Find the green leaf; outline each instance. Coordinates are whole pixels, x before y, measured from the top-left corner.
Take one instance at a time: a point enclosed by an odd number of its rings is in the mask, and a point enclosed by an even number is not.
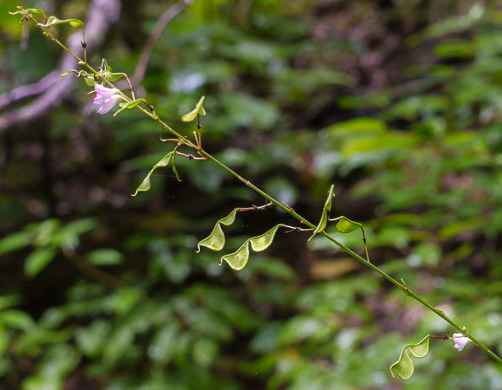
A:
[[[59,78],[58,82],[61,81],[62,78],[67,76],[74,72],[78,74],[78,71],[73,69],[72,69],[70,70],[69,70],[60,75],[60,80]]]
[[[206,368],[210,366],[215,360],[218,354],[218,344],[214,340],[207,338],[203,338],[195,342],[192,349],[194,361],[201,367]]]
[[[142,98],[130,102],[122,103],[118,103],[121,108],[115,112],[113,116],[115,116],[126,109],[131,109],[137,106],[141,103],[144,102],[146,105],[146,100]]]
[[[95,83],[94,77],[90,76],[88,77],[84,77],[84,79],[87,85],[91,87],[93,87],[94,86],[96,82]]]
[[[136,196],[139,192],[143,191],[144,192],[150,190],[151,186],[151,182],[150,179],[152,174],[157,168],[161,167],[165,167],[170,164],[169,163],[174,152],[170,152],[165,156],[156,164],[154,166],[145,178],[141,184],[136,190],[136,192],[131,196]]]
[[[259,252],[264,250],[268,248],[272,243],[275,237],[275,235],[277,231],[282,225],[277,225],[265,233],[259,236],[254,237],[249,239],[252,248],[255,252]]]
[[[23,16],[31,13],[34,14],[42,14],[45,20],[47,18],[43,10],[41,9],[30,8],[28,9],[23,9],[22,7],[18,6],[19,11],[13,12],[9,12],[10,15],[18,15],[16,14],[23,15]]]
[[[111,82],[115,82],[121,79],[121,78],[125,77],[125,73],[118,73],[104,72],[104,77]]]
[[[428,335],[418,343],[416,344],[408,345],[407,347],[410,352],[414,357],[419,358],[423,358],[428,354],[429,350],[429,345],[430,335]]]
[[[30,315],[23,311],[14,309],[9,309],[11,310],[6,310],[0,313],[0,323],[9,328],[18,329],[26,331],[34,327],[35,324],[33,320]]]
[[[415,344],[411,344],[404,346],[399,359],[399,360],[390,366],[391,375],[394,377],[394,373],[398,375],[401,379],[406,380],[410,379],[414,373],[414,365],[412,360],[408,353],[408,350],[415,358],[424,358],[428,354],[429,350],[429,345],[430,335],[428,335],[419,342]]]
[[[79,349],[86,357],[93,358],[98,358],[102,353],[109,336],[111,327],[110,323],[102,319],[96,319],[91,324],[75,329],[75,340]]]
[[[414,373],[414,365],[412,360],[407,352],[405,348],[404,348],[401,354],[400,359],[391,366],[391,373],[393,377],[395,372],[401,379],[406,380],[410,379]]]
[[[0,296],[0,310],[4,310],[5,309],[16,305],[19,304],[20,299],[19,298],[19,297],[12,295],[8,295],[10,296]]]
[[[26,259],[24,268],[25,274],[29,277],[34,277],[39,273],[52,261],[56,254],[56,250],[53,248],[39,248],[31,253]]]
[[[83,219],[77,220],[63,226],[61,229],[73,235],[78,236],[93,230],[98,226],[96,220],[92,218],[87,218]]]
[[[100,249],[90,252],[87,257],[90,264],[97,266],[101,266],[116,265],[123,263],[123,255],[118,251],[114,249],[109,248],[105,249]]]
[[[0,254],[2,254],[17,250],[25,247],[31,244],[34,236],[33,232],[24,231],[20,232],[16,232],[5,237],[0,240]]]
[[[194,120],[197,116],[198,115],[202,116],[206,116],[206,113],[203,107],[204,99],[205,101],[205,96],[202,96],[198,102],[193,110],[183,116],[182,119],[183,122],[190,122]]]
[[[82,21],[75,19],[69,19],[61,20],[57,18],[54,16],[50,16],[45,24],[39,23],[38,22],[37,26],[48,27],[50,27],[54,25],[64,24],[68,23],[73,27],[75,28],[84,27],[84,23]]]
[[[268,248],[272,243],[274,239],[276,233],[279,228],[285,225],[279,224],[269,230],[265,233],[259,236],[252,237],[245,241],[243,245],[235,252],[231,254],[223,256],[220,261],[220,265],[225,260],[233,270],[242,270],[246,265],[249,259],[249,244],[251,244],[252,249],[256,252],[262,251]]]
[[[343,216],[332,219],[329,219],[329,221],[334,221],[339,220],[338,224],[336,225],[336,229],[341,233],[349,233],[359,228],[361,229],[362,233],[362,237],[364,244],[366,255],[366,261],[370,262],[366,241],[363,225],[357,222],[352,221],[344,216]]]
[[[352,221],[345,217],[341,217],[340,220],[336,226],[336,229],[341,233],[349,233],[357,229],[362,227],[363,226],[359,223]]]
[[[107,340],[106,345],[104,349],[103,356],[103,361],[107,364],[113,365],[114,364],[127,353],[127,351],[131,349],[134,341],[135,335],[134,329],[131,324],[126,322],[117,329],[114,332]]]
[[[331,185],[331,187],[329,191],[328,196],[323,209],[321,218],[319,222],[319,223],[314,231],[312,236],[309,239],[309,241],[317,234],[325,230],[328,218],[327,215],[330,210],[331,210],[332,204],[332,200],[335,195],[334,192],[334,185]]]
[[[341,136],[350,135],[353,137],[357,137],[371,135],[373,134],[378,135],[384,134],[387,130],[387,126],[385,122],[374,118],[368,117],[360,117],[362,118],[357,118],[346,121],[329,126],[327,130],[330,136]]]
[[[179,183],[180,182],[182,181],[179,176],[176,166],[175,162],[176,152],[177,151],[174,151],[172,161],[172,166],[173,172],[175,175]]]
[[[236,208],[229,215],[222,219],[218,220],[213,229],[212,233],[206,238],[202,240],[198,243],[198,248],[196,252],[199,253],[200,251],[200,247],[204,246],[214,251],[218,251],[222,250],[225,244],[225,236],[221,227],[221,223],[226,226],[230,226],[235,220],[236,213],[240,209]]]
[[[220,265],[223,261],[226,261],[232,269],[237,270],[242,270],[246,265],[249,259],[249,240],[246,240],[244,244],[234,253],[223,256],[220,261]]]
[[[112,73],[112,69],[108,64],[106,59],[104,59],[103,62],[104,66],[103,71],[106,72]]]

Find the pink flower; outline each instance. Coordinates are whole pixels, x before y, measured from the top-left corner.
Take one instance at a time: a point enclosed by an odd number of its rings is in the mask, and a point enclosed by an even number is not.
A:
[[[455,343],[455,344],[454,348],[458,350],[459,352],[462,351],[469,341],[471,341],[469,338],[464,336],[460,333],[454,333],[452,337]]]
[[[119,90],[114,88],[107,88],[99,84],[95,84],[96,97],[94,99],[93,104],[104,104],[98,109],[97,113],[102,114],[106,114],[116,105],[118,101],[122,99],[121,95]]]

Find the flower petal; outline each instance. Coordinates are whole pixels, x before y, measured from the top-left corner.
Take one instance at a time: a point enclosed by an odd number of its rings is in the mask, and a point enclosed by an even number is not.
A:
[[[459,352],[463,350],[463,349],[467,344],[467,343],[471,341],[469,338],[460,333],[454,333],[452,339],[453,337],[454,343],[455,343],[454,348],[458,350]]]
[[[100,96],[103,97],[107,98],[107,99],[111,97],[115,94],[118,94],[119,92],[120,91],[115,88],[107,88],[99,84],[95,84],[95,90],[98,97]]]
[[[98,109],[97,113],[101,114],[105,114],[109,112],[115,105],[117,101],[117,100],[113,98],[109,98],[111,99],[106,100],[102,106]]]
[[[106,101],[110,99],[110,97],[106,97],[101,95],[98,95],[94,98],[93,103],[94,104],[101,104],[106,102]]]

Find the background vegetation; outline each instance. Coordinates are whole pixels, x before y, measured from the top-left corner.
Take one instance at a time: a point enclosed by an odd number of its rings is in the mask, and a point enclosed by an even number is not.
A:
[[[236,207],[264,204],[263,200],[210,163],[177,159],[182,184],[169,169],[154,173],[152,191],[130,197],[147,172],[171,147],[159,141],[159,126],[133,111],[115,118],[93,114],[87,85],[75,79],[73,94],[41,119],[0,132],[0,292],[0,388],[29,390],[142,389],[502,389],[502,368],[472,344],[459,354],[451,341],[432,340],[429,357],[417,362],[416,375],[407,383],[391,377],[388,366],[398,358],[402,345],[420,341],[427,333],[452,335],[452,329],[380,278],[318,237],[307,244],[309,233],[279,233],[272,247],[263,253],[253,254],[247,267],[239,273],[219,264],[219,254],[204,250],[195,255],[196,242],[209,234],[215,222]],[[159,114],[181,133],[190,135],[194,127],[179,120],[203,94],[207,96],[202,140],[207,150],[311,220],[318,221],[329,185],[334,182],[336,195],[332,213],[366,223],[371,260],[421,294],[434,305],[458,319],[499,355],[502,351],[502,264],[500,260],[502,224],[502,11],[496,1],[197,0],[168,25],[154,51],[142,84]],[[31,30],[26,51],[22,51],[19,18],[8,15],[19,2],[8,0],[0,2],[0,94],[38,80],[54,69],[62,52],[38,31]],[[120,21],[109,28],[104,45],[88,48],[92,64],[99,65],[104,56],[115,70],[132,74],[154,24],[172,2],[123,0]],[[279,222],[292,223],[281,211],[272,210],[242,213],[227,235],[230,249]],[[48,15],[85,20],[90,1],[34,1],[24,6],[44,8]],[[338,238],[363,253],[359,232]],[[27,103],[30,98],[5,107],[2,116]],[[56,29],[63,38],[71,31],[63,27]]]

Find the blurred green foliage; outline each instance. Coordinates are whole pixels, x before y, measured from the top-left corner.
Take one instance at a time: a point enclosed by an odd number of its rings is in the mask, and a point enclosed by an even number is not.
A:
[[[264,201],[209,163],[176,159],[181,184],[169,167],[153,172],[151,191],[130,197],[152,166],[171,150],[159,140],[160,128],[131,109],[117,117],[86,115],[90,88],[78,79],[73,97],[32,125],[0,133],[0,235],[0,388],[25,390],[90,389],[378,389],[502,389],[502,369],[471,344],[459,354],[450,343],[431,338],[429,356],[415,361],[415,375],[408,383],[390,377],[389,368],[404,347],[430,334],[453,333],[451,328],[317,236],[306,245],[309,234],[278,231],[272,247],[252,255],[245,269],[238,272],[218,263],[220,255],[207,251],[195,255],[197,245],[232,208],[259,205]],[[157,113],[183,134],[190,135],[195,127],[180,120],[205,95],[202,137],[205,148],[243,175],[315,222],[319,220],[330,184],[336,185],[330,218],[342,215],[364,223],[371,259],[462,323],[493,350],[502,353],[501,248],[502,204],[502,12],[496,2],[253,0],[198,0],[168,25],[151,58],[143,85]],[[55,68],[61,52],[37,30],[31,29],[26,52],[20,49],[21,31],[18,18],[8,15],[19,3],[7,0],[0,2],[0,93],[39,79]],[[88,49],[91,62],[98,66],[104,56],[115,71],[132,73],[147,38],[157,20],[172,1],[122,2],[121,22],[110,30],[105,47]],[[249,211],[225,231],[228,247],[235,251],[247,238],[262,234],[276,223],[291,223],[280,211]],[[89,0],[33,1],[32,7],[44,7],[48,15],[85,20]],[[341,235],[329,221],[326,229],[346,245],[364,253],[360,230]],[[55,26],[64,40],[71,29]],[[24,101],[6,109],[16,110]]]

